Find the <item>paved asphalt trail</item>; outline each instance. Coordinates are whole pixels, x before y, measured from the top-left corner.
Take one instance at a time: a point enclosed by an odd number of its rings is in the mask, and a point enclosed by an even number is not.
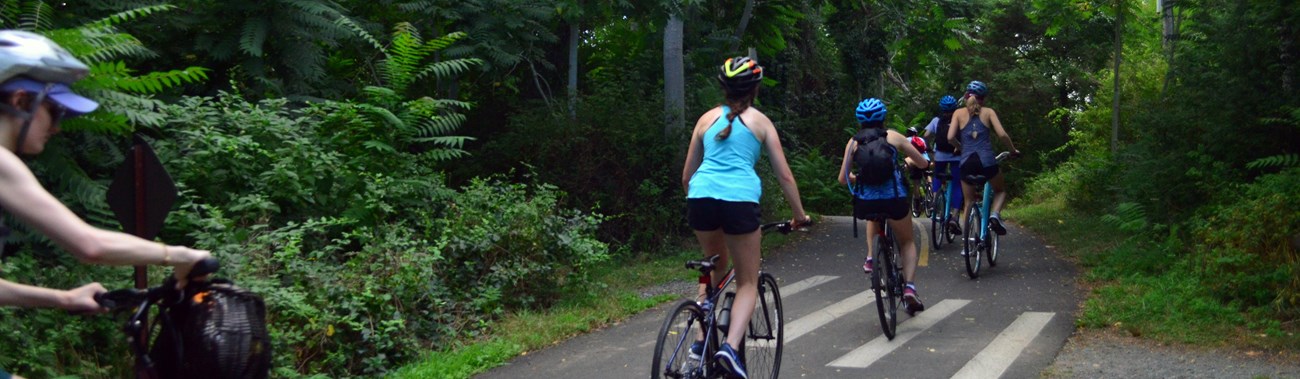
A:
[[[917,286],[928,309],[911,318],[900,312],[898,335],[892,342],[884,338],[861,264],[865,251],[865,238],[853,238],[851,218],[827,217],[808,232],[808,238],[767,253],[762,269],[775,275],[781,288],[785,312],[786,341],[780,376],[784,378],[1037,378],[1053,361],[1072,332],[1076,311],[1083,293],[1074,286],[1076,270],[1041,241],[1012,224],[1002,240],[998,267],[985,267],[977,281],[967,279],[959,246],[947,245],[936,252],[928,246],[929,219],[917,218],[914,222],[925,265],[917,270]],[[654,340],[667,309],[675,301],[651,309],[612,326],[574,338],[547,349],[531,352],[477,377],[482,378],[643,378],[649,376]],[[692,285],[682,282],[682,299],[694,294]]]

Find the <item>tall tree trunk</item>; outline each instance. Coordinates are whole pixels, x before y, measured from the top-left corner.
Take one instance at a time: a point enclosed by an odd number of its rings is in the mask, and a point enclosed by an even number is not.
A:
[[[1165,50],[1165,54],[1167,69],[1162,88],[1162,93],[1166,92],[1169,84],[1173,77],[1173,73],[1175,48],[1175,43],[1179,39],[1178,22],[1175,11],[1176,0],[1160,0],[1159,5],[1163,27],[1163,47]]]
[[[735,33],[732,37],[728,52],[737,51],[739,48],[740,43],[748,24],[752,18],[753,11],[755,4],[755,0],[747,0],[738,26]]]
[[[569,45],[568,68],[568,86],[567,90],[568,94],[569,115],[571,119],[576,119],[577,94],[578,76],[578,68],[579,28],[577,22],[575,21],[570,23],[569,28]]]
[[[684,24],[679,14],[671,13],[664,31],[663,55],[664,73],[665,124],[664,133],[666,137],[671,137],[676,131],[682,127],[685,119],[684,111],[685,105],[684,90],[683,40]]]
[[[1115,5],[1117,20],[1115,27],[1114,78],[1113,84],[1114,88],[1112,107],[1112,126],[1111,147],[1112,159],[1116,159],[1118,150],[1118,137],[1120,125],[1120,70],[1122,59],[1122,37],[1124,25],[1124,14],[1126,11],[1123,0],[1116,0]]]

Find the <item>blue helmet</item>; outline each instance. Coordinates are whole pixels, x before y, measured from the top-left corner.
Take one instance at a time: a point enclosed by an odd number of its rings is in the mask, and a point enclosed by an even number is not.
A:
[[[855,113],[857,119],[859,123],[863,123],[877,121],[884,121],[887,111],[885,104],[881,100],[874,98],[869,98],[860,102],[857,107]]]
[[[979,81],[973,81],[968,84],[967,88],[967,92],[975,95],[979,97],[983,97],[987,95],[988,91],[987,86],[983,83]]]
[[[939,102],[939,107],[941,111],[945,112],[949,112],[953,111],[958,108],[958,103],[956,99],[949,95],[945,95]]]

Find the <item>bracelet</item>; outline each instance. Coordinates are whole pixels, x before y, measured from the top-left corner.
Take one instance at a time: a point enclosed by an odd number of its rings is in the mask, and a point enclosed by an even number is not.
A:
[[[170,254],[165,243],[161,242],[159,242],[160,246],[162,246],[163,252],[163,260],[162,265],[167,266],[170,264]]]

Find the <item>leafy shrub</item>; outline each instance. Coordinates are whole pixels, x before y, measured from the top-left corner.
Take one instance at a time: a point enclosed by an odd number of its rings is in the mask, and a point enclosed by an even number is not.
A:
[[[569,195],[562,200],[562,205],[608,214],[599,231],[600,238],[621,251],[646,251],[662,245],[668,238],[685,234],[685,195],[681,192],[680,177],[686,140],[679,145],[674,138],[664,138],[661,109],[628,102],[628,99],[654,98],[647,86],[626,83],[615,86],[595,87],[596,94],[582,98],[573,119],[537,103],[526,107],[511,117],[507,128],[474,151],[475,159],[460,164],[459,171],[477,173],[490,172],[507,173],[516,181],[534,181],[552,184]]]
[[[1197,249],[1207,255],[1207,276],[1213,290],[1222,297],[1242,301],[1246,307],[1269,306],[1292,318],[1300,315],[1300,278],[1296,274],[1300,260],[1295,241],[1300,234],[1300,214],[1293,210],[1300,208],[1300,194],[1294,190],[1300,185],[1300,168],[1290,168],[1278,173],[1264,176],[1245,186],[1238,201],[1210,207],[1205,212],[1204,222],[1195,224],[1194,234],[1198,242]]]
[[[527,185],[506,183],[499,180],[475,179],[451,200],[446,217],[436,221],[432,231],[440,236],[438,244],[444,247],[440,258],[448,263],[439,268],[435,282],[443,284],[458,300],[474,304],[471,310],[494,316],[509,308],[538,307],[550,304],[564,286],[582,283],[586,278],[586,269],[609,258],[606,245],[589,237],[599,225],[603,217],[557,208],[562,193],[553,185],[537,185],[530,189]]]

